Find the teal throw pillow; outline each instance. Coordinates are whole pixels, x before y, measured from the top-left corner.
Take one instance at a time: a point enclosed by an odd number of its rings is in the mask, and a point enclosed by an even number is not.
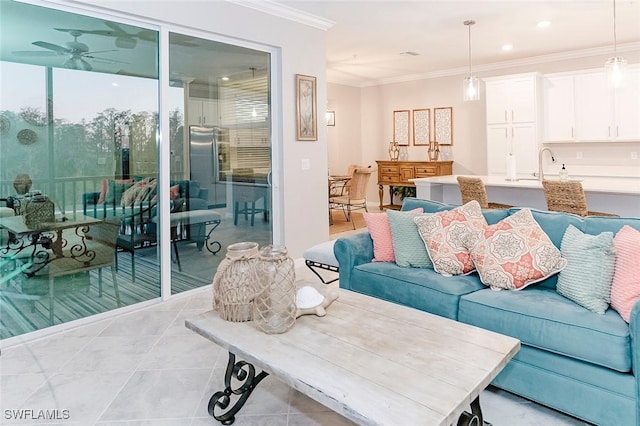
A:
[[[414,221],[414,217],[423,214],[407,211],[400,211],[388,210],[387,213],[391,230],[393,248],[395,256],[395,261],[398,266],[405,267],[428,268],[433,268],[433,265],[428,255],[425,244],[419,234],[417,226]]]
[[[604,232],[597,235],[584,234],[573,225],[569,225],[563,236],[560,249],[562,257],[567,260],[567,265],[559,274],[556,288],[558,293],[595,313],[604,314],[610,304],[610,291],[615,265],[615,247],[613,243],[613,232]]]

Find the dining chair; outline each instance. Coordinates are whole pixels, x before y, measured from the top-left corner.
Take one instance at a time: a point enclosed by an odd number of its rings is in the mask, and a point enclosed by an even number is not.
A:
[[[617,214],[592,211],[588,210],[585,193],[581,182],[575,181],[543,180],[542,183],[548,211],[554,211],[572,213],[583,217],[590,216],[610,216],[617,217]]]
[[[356,168],[350,181],[350,191],[345,195],[334,196],[330,197],[329,202],[330,209],[329,214],[333,210],[342,210],[345,215],[347,221],[351,221],[355,231],[355,223],[351,219],[351,212],[354,210],[363,209],[367,212],[366,199],[366,195],[367,185],[372,174],[375,170],[371,168]]]
[[[457,178],[462,198],[462,204],[466,204],[470,201],[475,200],[480,204],[481,208],[486,209],[494,209],[509,208],[513,207],[512,205],[490,202],[488,201],[488,197],[485,185],[481,178],[458,176]]]
[[[97,269],[98,269],[98,294],[101,298],[103,291],[102,268],[110,267],[117,307],[121,306],[120,296],[115,269],[116,251],[116,244],[121,224],[121,219],[116,217],[108,219],[97,224],[91,225],[85,236],[85,247],[74,243],[70,240],[63,252],[63,257],[53,259],[47,266],[36,272],[35,276],[48,276],[49,320],[54,325],[55,279]]]

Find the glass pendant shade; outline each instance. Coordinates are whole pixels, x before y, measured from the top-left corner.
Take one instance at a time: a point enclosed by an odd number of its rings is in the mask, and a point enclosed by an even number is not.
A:
[[[463,85],[463,101],[476,101],[480,99],[479,81],[477,77],[473,76],[469,76],[464,78]]]
[[[605,64],[605,69],[607,73],[607,77],[610,87],[615,88],[619,88],[622,84],[623,79],[623,75],[627,65],[627,61],[621,57],[618,56],[609,58]]]

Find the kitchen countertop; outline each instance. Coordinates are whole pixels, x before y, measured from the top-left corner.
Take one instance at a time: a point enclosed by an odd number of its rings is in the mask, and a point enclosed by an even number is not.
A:
[[[585,192],[615,193],[620,194],[640,195],[640,178],[596,177],[576,177],[569,179],[580,181]],[[482,176],[478,175],[477,177],[481,178],[487,187],[495,187],[541,189],[543,185],[535,178],[521,178],[515,181],[509,181],[503,176]],[[457,179],[457,175],[450,175],[448,176],[442,176],[426,178],[417,178],[412,180],[416,185],[433,184],[437,184],[458,185]],[[558,176],[551,175],[547,177],[551,180],[557,180]]]

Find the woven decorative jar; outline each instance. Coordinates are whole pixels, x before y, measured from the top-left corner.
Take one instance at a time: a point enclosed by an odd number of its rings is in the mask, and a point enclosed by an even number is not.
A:
[[[270,245],[263,247],[260,251],[259,263],[260,287],[254,300],[254,309],[253,316],[256,326],[262,331],[269,334],[277,334],[286,332],[295,324],[296,314],[296,292],[294,263],[284,246],[274,246]]]
[[[221,262],[213,279],[213,306],[224,320],[236,322],[250,321],[252,317],[252,305],[255,294],[258,288],[258,244],[254,242],[240,242],[228,246],[226,256]]]

